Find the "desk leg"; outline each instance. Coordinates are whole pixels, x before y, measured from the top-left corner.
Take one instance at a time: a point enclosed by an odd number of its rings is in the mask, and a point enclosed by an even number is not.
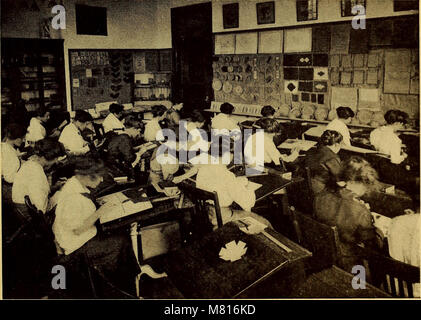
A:
[[[301,230],[300,230],[298,222],[295,215],[295,209],[291,210],[289,206],[288,196],[288,192],[284,192],[286,193],[282,196],[282,209],[284,214],[288,216],[292,224],[297,238],[297,241],[300,245],[302,239],[301,234]]]

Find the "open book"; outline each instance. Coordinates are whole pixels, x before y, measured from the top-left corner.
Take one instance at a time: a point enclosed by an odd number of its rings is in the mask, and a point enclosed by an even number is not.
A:
[[[100,223],[102,224],[118,219],[143,211],[150,209],[153,207],[146,194],[143,189],[136,190],[132,189],[114,193],[97,199],[98,203],[102,205],[106,203],[111,203],[115,205],[108,211],[106,212],[100,217]]]

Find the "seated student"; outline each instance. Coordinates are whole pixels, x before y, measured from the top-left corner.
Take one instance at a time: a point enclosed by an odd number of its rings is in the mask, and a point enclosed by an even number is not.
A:
[[[26,162],[22,164],[21,168],[16,175],[15,178],[12,189],[12,201],[25,211],[25,196],[29,196],[30,201],[36,208],[44,213],[47,211],[50,191],[50,184],[45,172],[49,167],[58,161],[58,158],[65,154],[61,144],[52,138],[45,138],[35,143],[34,148],[34,155],[29,158]]]
[[[212,119],[211,124],[212,129],[222,130],[225,129],[230,130],[228,131],[235,130],[240,130],[239,126],[238,125],[238,121],[234,120],[231,116],[231,115],[234,110],[235,109],[233,105],[229,103],[223,103],[220,107],[221,112]]]
[[[30,120],[30,122],[29,126],[27,130],[26,139],[26,146],[31,145],[33,146],[35,142],[44,139],[46,136],[46,130],[44,126],[49,119],[50,117],[50,113],[48,109],[40,107],[37,111],[37,115]]]
[[[179,163],[177,158],[172,156],[168,151],[166,154],[160,154],[160,149],[156,148],[153,153],[150,162],[149,183],[153,184],[157,184],[164,181],[172,181],[174,174],[180,169]],[[165,158],[171,157],[170,161],[164,162],[161,157],[167,157]]]
[[[275,110],[271,105],[266,105],[261,109],[261,113],[262,117],[261,119],[268,118],[274,118]]]
[[[388,241],[389,253],[392,258],[407,264],[409,264],[420,268],[420,223],[421,225],[419,207],[417,213],[415,213],[411,210],[405,215],[398,216],[392,219],[388,231]],[[414,286],[414,297],[420,297],[420,284],[416,283]]]
[[[257,157],[262,155],[258,155],[258,146],[260,145],[265,148],[263,154],[264,158],[264,163],[273,163],[277,166],[281,166],[281,160],[287,162],[293,162],[297,158],[299,154],[299,150],[293,150],[291,154],[288,156],[281,154],[274,144],[273,138],[275,134],[279,132],[279,125],[277,121],[273,119],[263,119],[260,123],[261,127],[264,131],[263,137],[263,141],[257,141],[258,134],[257,132],[250,136],[247,140],[244,150],[244,154],[246,162],[249,166],[257,165],[256,161]]]
[[[2,182],[2,195],[4,200],[8,203],[12,201],[12,185],[14,181],[16,174],[21,166],[20,153],[17,149],[17,147],[21,146],[26,133],[26,131],[24,127],[18,124],[12,124],[7,125],[6,131],[6,135],[4,140],[1,144],[1,173],[3,181]]]
[[[370,142],[375,148],[377,150],[382,153],[390,156],[391,162],[395,164],[399,164],[404,161],[407,156],[402,150],[402,141],[398,136],[397,131],[404,128],[404,126],[407,122],[408,116],[406,113],[399,110],[388,110],[384,116],[386,121],[387,125],[379,127],[371,132],[370,137]]]
[[[204,125],[205,127],[206,120],[202,113],[198,110],[194,110],[191,114],[190,119],[187,123],[186,129],[188,134],[187,139],[188,139],[187,144],[187,150],[196,150],[203,149],[207,150],[209,143],[204,134],[200,129],[204,130]]]
[[[124,131],[125,127],[125,126],[121,121],[123,114],[124,107],[120,104],[112,103],[109,108],[110,113],[108,115],[105,119],[102,125],[104,129],[105,134],[106,133],[110,131]]]
[[[75,258],[81,255],[87,256],[86,262],[101,273],[120,289],[133,293],[134,279],[140,270],[130,240],[129,233],[117,232],[110,234],[99,233],[95,224],[103,213],[112,208],[113,204],[105,204],[98,209],[91,197],[91,190],[96,188],[101,183],[104,170],[104,163],[100,160],[95,160],[89,157],[77,157],[75,161],[75,175],[67,181],[61,190],[55,212],[56,216],[53,226],[53,230],[57,244],[63,250],[65,255],[70,255]]]
[[[59,140],[64,146],[67,152],[71,154],[78,155],[85,154],[90,151],[89,143],[83,139],[81,132],[87,128],[90,122],[94,121],[93,120],[92,116],[87,112],[83,110],[77,110],[74,117],[73,121],[64,128],[60,136]]]
[[[327,125],[326,130],[335,131],[339,132],[342,135],[343,139],[343,143],[348,146],[351,146],[350,133],[347,124],[351,123],[352,119],[355,115],[352,109],[348,107],[343,107],[341,106],[336,109],[337,116],[338,117],[333,120]]]
[[[343,266],[346,271],[351,272],[353,266],[362,263],[355,251],[355,245],[362,243],[375,249],[379,249],[382,244],[383,238],[380,231],[375,228],[373,218],[368,206],[359,198],[364,195],[369,185],[375,182],[377,178],[377,174],[367,161],[357,156],[353,156],[344,163],[341,178],[345,183],[345,187],[339,188],[334,192],[326,190],[316,195],[314,201],[314,208],[317,219],[321,222],[331,226],[337,226],[339,235],[341,259]]]
[[[222,143],[222,145],[216,144],[213,149],[218,150],[218,154],[206,155],[207,161],[196,162],[192,160],[196,167],[197,172],[196,183],[196,187],[211,192],[217,192],[220,206],[223,224],[235,220],[248,216],[252,217],[264,224],[271,227],[270,222],[255,213],[251,212],[252,207],[254,207],[256,198],[254,190],[249,186],[247,177],[236,177],[232,172],[228,170],[227,166],[232,160],[233,156],[230,152],[229,144]],[[217,227],[217,219],[214,211],[210,211],[210,220],[213,226]],[[242,210],[232,210],[230,207],[234,202],[242,208]]]
[[[125,126],[125,130],[120,132],[109,131],[105,137],[106,140],[103,146],[104,150],[106,150],[105,161],[108,167],[111,167],[113,172],[115,171],[133,176],[133,169],[132,164],[136,159],[136,152],[134,148],[134,140],[141,136],[140,129],[140,122],[132,115],[124,117]]]
[[[341,160],[337,154],[340,150],[342,141],[342,135],[336,131],[325,130],[321,137],[317,149],[310,151],[305,160],[305,166],[309,168],[311,173],[311,184],[313,193],[316,194],[321,192],[330,187],[335,187],[336,182],[338,181],[341,170]]]
[[[166,113],[166,119],[165,117],[166,123],[166,128],[173,130],[173,131],[176,135],[176,136],[178,140],[179,134],[179,128],[180,120],[181,120],[179,111],[173,108],[170,108]]]
[[[165,117],[166,111],[167,113],[167,109],[165,106],[161,105],[156,105],[152,107],[153,120],[152,118],[145,126],[144,137],[145,141],[149,142],[154,141],[162,141],[163,137],[161,131],[161,127],[160,123]]]

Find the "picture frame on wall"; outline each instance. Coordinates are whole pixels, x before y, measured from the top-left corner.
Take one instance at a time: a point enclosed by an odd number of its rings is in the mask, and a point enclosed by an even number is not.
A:
[[[239,26],[239,3],[231,3],[229,4],[225,4],[222,6],[223,18],[223,28],[225,29],[238,28]]]
[[[355,6],[364,6],[362,7],[366,8],[366,0],[341,0],[341,17],[355,16],[358,13],[353,14],[352,12],[352,8]]]
[[[268,24],[275,23],[275,2],[273,1],[269,1],[271,2],[267,2],[257,3],[256,6],[257,18],[257,22],[259,25],[264,24]]]

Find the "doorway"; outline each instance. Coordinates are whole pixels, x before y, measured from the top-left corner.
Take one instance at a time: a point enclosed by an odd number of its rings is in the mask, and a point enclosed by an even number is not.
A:
[[[183,102],[185,107],[186,111],[193,109],[203,109],[211,107],[209,102],[213,100],[212,79],[212,65],[213,47],[212,24],[212,11],[211,2],[171,9],[172,43],[175,63],[173,85],[173,94],[174,102]]]

